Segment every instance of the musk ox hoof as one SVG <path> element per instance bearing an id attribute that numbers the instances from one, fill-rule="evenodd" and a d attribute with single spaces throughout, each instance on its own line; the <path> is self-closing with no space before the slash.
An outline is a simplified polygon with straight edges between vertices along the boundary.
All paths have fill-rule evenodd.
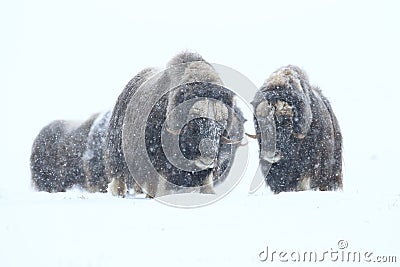
<path id="1" fill-rule="evenodd" d="M 114 196 L 118 196 L 125 197 L 127 192 L 127 187 L 125 183 L 119 179 L 114 178 L 111 183 L 109 183 L 107 190 L 109 192 Z"/>

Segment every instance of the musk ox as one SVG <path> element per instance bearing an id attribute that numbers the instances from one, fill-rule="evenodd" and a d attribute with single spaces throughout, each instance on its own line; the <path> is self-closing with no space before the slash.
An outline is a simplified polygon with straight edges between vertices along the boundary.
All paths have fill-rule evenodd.
<path id="1" fill-rule="evenodd" d="M 85 187 L 86 183 L 86 177 L 84 169 L 83 159 L 86 149 L 88 136 L 93 123 L 98 115 L 96 114 L 83 123 L 57 120 L 51 123 L 42 129 L 34 142 L 30 159 L 31 163 L 32 182 L 35 189 L 39 191 L 56 192 L 63 192 L 67 189 L 75 185 Z"/>
<path id="2" fill-rule="evenodd" d="M 212 193 L 214 185 L 224 180 L 232 164 L 235 152 L 243 136 L 243 117 L 236 105 L 234 93 L 223 86 L 222 82 L 217 73 L 199 54 L 184 52 L 173 58 L 167 65 L 167 69 L 161 72 L 154 69 L 147 69 L 138 74 L 127 86 L 118 99 L 116 106 L 111 117 L 106 139 L 110 162 L 110 176 L 112 180 L 108 189 L 115 195 L 125 195 L 130 188 L 137 189 L 136 181 L 149 197 L 164 195 L 170 190 L 174 191 L 187 188 L 200 187 L 200 193 Z M 139 125 L 137 115 L 146 117 Z M 182 105 L 184 110 L 180 112 L 174 111 Z M 183 161 L 190 161 L 184 166 L 179 166 Z M 175 139 L 177 146 L 172 147 Z M 163 143 L 163 138 L 170 140 Z M 181 153 L 181 157 L 173 158 Z M 175 151 L 171 154 L 166 150 Z M 127 153 L 134 156 L 127 157 Z"/>
<path id="3" fill-rule="evenodd" d="M 185 52 L 173 58 L 167 65 L 166 70 L 161 71 L 151 68 L 144 69 L 131 80 L 120 95 L 111 111 L 95 115 L 83 123 L 73 123 L 65 121 L 55 121 L 41 130 L 32 147 L 31 161 L 32 180 L 34 188 L 40 191 L 57 192 L 64 191 L 76 184 L 92 192 L 110 192 L 114 195 L 125 196 L 131 189 L 136 193 L 146 192 L 149 197 L 161 196 L 170 190 L 174 192 L 183 188 L 200 187 L 201 193 L 212 193 L 214 185 L 225 179 L 232 165 L 235 153 L 243 137 L 243 117 L 235 102 L 235 96 L 233 92 L 224 87 L 220 78 L 212 66 L 198 54 Z M 175 158 L 178 153 L 183 157 Z M 179 166 L 183 161 L 185 166 Z"/>
<path id="4" fill-rule="evenodd" d="M 255 122 L 260 151 L 260 158 L 261 168 L 268 186 L 276 193 L 286 191 L 319 190 L 323 191 L 341 189 L 342 185 L 342 137 L 338 122 L 328 101 L 322 94 L 319 88 L 310 85 L 308 78 L 303 70 L 295 66 L 286 66 L 275 71 L 265 82 L 256 94 L 252 103 L 255 113 Z M 276 143 L 271 146 L 270 138 L 275 139 Z M 271 152 L 271 148 L 276 149 L 275 153 Z"/>

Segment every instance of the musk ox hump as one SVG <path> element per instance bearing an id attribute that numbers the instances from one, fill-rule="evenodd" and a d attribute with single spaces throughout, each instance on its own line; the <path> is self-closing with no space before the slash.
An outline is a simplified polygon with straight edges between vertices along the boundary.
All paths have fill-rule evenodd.
<path id="1" fill-rule="evenodd" d="M 304 93 L 308 93 L 309 89 L 309 82 L 307 74 L 300 68 L 293 65 L 289 65 L 284 67 L 280 68 L 274 72 L 267 78 L 262 87 L 262 90 L 266 90 L 278 88 L 282 89 L 286 88 L 287 89 L 292 89 L 299 92 Z"/>
<path id="2" fill-rule="evenodd" d="M 290 65 L 280 68 L 268 77 L 260 89 L 260 94 L 255 95 L 275 105 L 276 116 L 287 114 L 286 115 L 293 114 L 293 130 L 297 138 L 304 138 L 308 132 L 312 121 L 312 115 L 310 96 L 311 87 L 309 83 L 307 75 L 297 66 Z M 288 111 L 291 106 L 292 112 Z"/>
<path id="3" fill-rule="evenodd" d="M 183 64 L 191 62 L 200 61 L 205 61 L 202 57 L 202 56 L 196 53 L 187 51 L 184 51 L 178 54 L 174 57 L 167 63 L 167 67 Z"/>

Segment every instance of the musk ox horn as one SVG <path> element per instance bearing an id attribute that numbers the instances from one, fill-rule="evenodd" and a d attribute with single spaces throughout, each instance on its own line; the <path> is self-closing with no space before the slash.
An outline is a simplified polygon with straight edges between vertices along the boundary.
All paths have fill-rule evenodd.
<path id="1" fill-rule="evenodd" d="M 171 129 L 170 127 L 166 126 L 165 129 L 170 133 L 174 135 L 179 135 L 183 132 L 182 131 L 181 129 L 175 130 Z"/>
<path id="2" fill-rule="evenodd" d="M 258 138 L 260 146 L 260 155 L 261 159 L 267 162 L 272 163 L 279 161 L 280 157 L 277 156 L 275 140 L 276 140 L 276 130 L 273 113 L 273 108 L 271 104 L 267 101 L 263 101 L 255 106 L 255 116 L 256 114 L 255 123 L 257 133 L 254 135 Z M 256 99 L 260 99 L 259 92 L 256 95 Z M 253 104 L 257 102 L 253 102 Z"/>
<path id="3" fill-rule="evenodd" d="M 221 142 L 225 144 L 237 144 L 241 143 L 242 140 L 232 140 L 224 136 L 221 136 Z"/>
<path id="4" fill-rule="evenodd" d="M 257 139 L 260 138 L 261 135 L 259 134 L 251 134 L 245 133 L 245 135 L 253 139 Z"/>

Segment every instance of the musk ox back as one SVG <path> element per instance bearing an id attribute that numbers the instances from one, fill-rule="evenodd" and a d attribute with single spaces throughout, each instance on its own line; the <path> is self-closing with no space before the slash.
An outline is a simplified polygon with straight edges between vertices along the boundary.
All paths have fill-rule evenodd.
<path id="1" fill-rule="evenodd" d="M 342 188 L 342 137 L 338 122 L 327 99 L 322 94 L 318 88 L 310 86 L 308 78 L 302 70 L 295 66 L 287 66 L 277 70 L 267 79 L 256 95 L 253 102 L 256 118 L 256 127 L 260 150 L 260 159 L 261 167 L 267 183 L 273 192 L 308 190 L 334 190 Z M 272 136 L 276 140 L 275 147 L 275 153 L 265 153 L 271 148 L 268 138 Z M 270 134 L 272 126 L 275 126 L 275 133 Z M 260 137 L 267 131 L 271 136 Z"/>

